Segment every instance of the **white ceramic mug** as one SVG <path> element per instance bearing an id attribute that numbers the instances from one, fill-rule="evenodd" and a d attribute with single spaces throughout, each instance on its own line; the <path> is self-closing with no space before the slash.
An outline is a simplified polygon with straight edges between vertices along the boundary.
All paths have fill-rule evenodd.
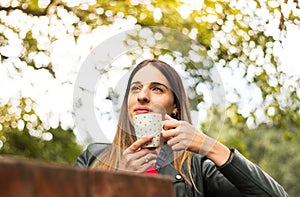
<path id="1" fill-rule="evenodd" d="M 137 139 L 140 139 L 147 136 L 153 136 L 153 140 L 147 143 L 142 147 L 148 148 L 151 147 L 158 147 L 160 144 L 161 137 L 161 133 L 163 128 L 162 114 L 158 113 L 146 113 L 148 114 L 143 114 L 135 115 L 133 118 L 135 132 Z"/>

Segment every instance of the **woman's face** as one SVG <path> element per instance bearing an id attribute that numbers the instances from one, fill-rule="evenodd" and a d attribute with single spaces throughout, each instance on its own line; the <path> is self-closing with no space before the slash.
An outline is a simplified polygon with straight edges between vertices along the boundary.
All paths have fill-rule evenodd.
<path id="1" fill-rule="evenodd" d="M 169 87 L 170 87 L 169 83 L 166 78 L 158 69 L 151 65 L 147 65 L 139 70 L 134 76 L 131 83 L 128 98 L 128 111 L 131 121 L 133 116 L 139 114 L 155 112 L 160 112 L 170 114 L 176 112 L 176 106 L 175 106 L 173 93 Z"/>

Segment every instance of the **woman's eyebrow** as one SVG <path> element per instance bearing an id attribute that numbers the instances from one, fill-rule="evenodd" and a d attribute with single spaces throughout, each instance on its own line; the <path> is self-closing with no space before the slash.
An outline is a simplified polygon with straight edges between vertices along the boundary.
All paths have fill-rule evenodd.
<path id="1" fill-rule="evenodd" d="M 165 87 L 166 88 L 168 88 L 168 86 L 162 83 L 158 82 L 151 82 L 152 85 L 161 85 Z"/>
<path id="2" fill-rule="evenodd" d="M 136 81 L 134 82 L 133 82 L 129 85 L 137 84 L 141 84 L 141 82 L 140 81 Z"/>
<path id="3" fill-rule="evenodd" d="M 162 83 L 158 82 L 147 82 L 151 85 L 161 85 L 168 89 L 170 88 L 166 85 Z M 137 85 L 142 84 L 144 84 L 140 81 L 137 81 L 133 82 L 130 84 L 131 86 L 134 85 L 139 84 Z"/>

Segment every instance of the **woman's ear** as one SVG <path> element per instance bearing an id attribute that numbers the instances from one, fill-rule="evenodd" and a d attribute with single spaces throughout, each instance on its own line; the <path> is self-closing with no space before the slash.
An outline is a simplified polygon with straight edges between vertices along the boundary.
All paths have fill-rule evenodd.
<path id="1" fill-rule="evenodd" d="M 176 116 L 178 112 L 178 110 L 176 106 L 172 111 L 171 116 L 172 117 L 176 117 Z"/>

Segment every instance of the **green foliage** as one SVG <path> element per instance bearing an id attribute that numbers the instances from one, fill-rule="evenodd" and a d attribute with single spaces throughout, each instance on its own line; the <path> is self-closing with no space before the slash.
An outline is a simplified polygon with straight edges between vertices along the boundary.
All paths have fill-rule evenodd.
<path id="1" fill-rule="evenodd" d="M 214 110 L 210 110 L 208 121 L 201 123 L 202 130 L 209 135 L 217 139 L 231 148 L 235 148 L 251 161 L 255 163 L 274 178 L 278 182 L 283 186 L 290 196 L 298 196 L 300 188 L 298 183 L 300 179 L 298 175 L 300 172 L 300 155 L 298 154 L 300 151 L 300 145 L 299 125 L 292 122 L 287 126 L 292 130 L 297 130 L 298 135 L 289 136 L 290 132 L 284 132 L 281 127 L 274 126 L 262 125 L 254 129 L 247 129 L 246 125 L 239 124 L 235 121 L 232 121 L 231 113 L 225 113 L 216 109 Z M 233 109 L 228 108 L 229 111 Z"/>
<path id="2" fill-rule="evenodd" d="M 29 131 L 26 129 L 22 131 L 14 130 L 5 133 L 5 141 L 4 145 L 0 151 L 1 154 L 20 157 L 36 159 L 67 165 L 73 165 L 78 155 L 82 152 L 82 148 L 76 142 L 75 136 L 71 130 L 64 130 L 60 128 L 55 129 L 51 129 L 42 135 L 45 135 L 51 136 L 52 139 L 43 139 L 40 137 L 35 137 L 29 134 Z"/>
<path id="3" fill-rule="evenodd" d="M 35 109 L 35 102 L 28 98 L 23 98 L 20 100 L 12 100 L 7 104 L 1 107 L 0 108 L 0 145 L 0 154 L 12 155 L 22 157 L 32 158 L 64 164 L 73 165 L 76 158 L 82 151 L 82 147 L 77 144 L 75 135 L 73 133 L 70 129 L 67 130 L 60 127 L 56 128 L 48 128 L 40 119 L 36 114 Z"/>
<path id="4" fill-rule="evenodd" d="M 300 154 L 299 156 L 300 148 L 299 144 L 300 142 L 300 138 L 294 138 L 291 140 L 286 140 L 284 136 L 280 130 L 276 127 L 261 127 L 257 129 L 252 131 L 248 131 L 245 135 L 241 140 L 245 145 L 249 154 L 250 159 L 261 167 L 273 177 L 277 181 L 282 184 L 290 196 L 298 196 L 300 188 L 299 185 L 300 177 L 298 176 L 300 172 Z"/>

